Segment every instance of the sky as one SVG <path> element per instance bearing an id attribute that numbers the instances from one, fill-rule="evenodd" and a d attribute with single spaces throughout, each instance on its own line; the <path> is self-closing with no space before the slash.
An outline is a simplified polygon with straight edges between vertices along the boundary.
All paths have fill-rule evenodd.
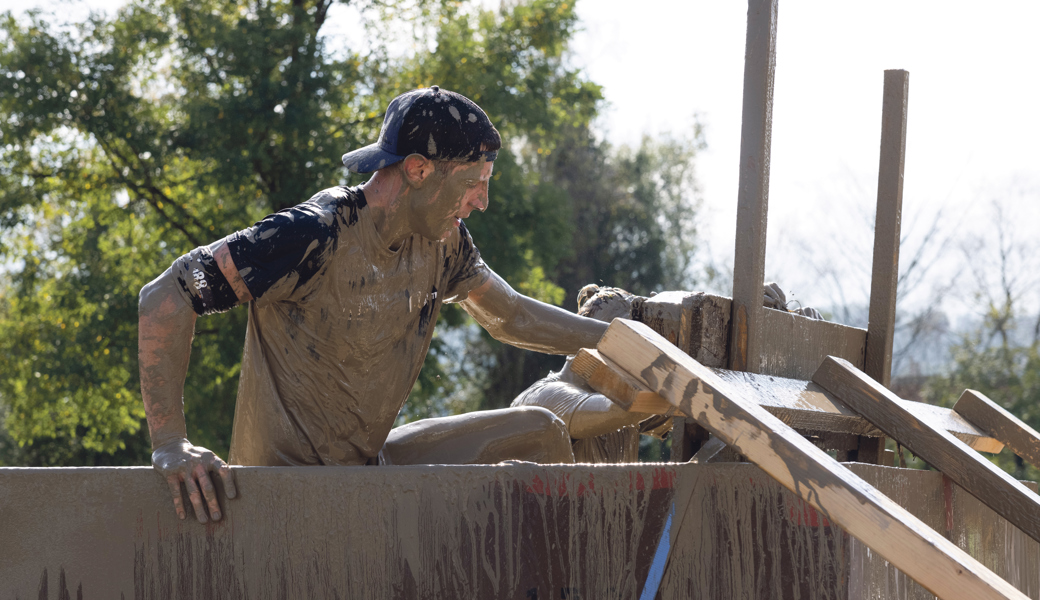
<path id="1" fill-rule="evenodd" d="M 1023 236 L 1040 234 L 1040 144 L 1040 39 L 1034 27 L 1040 20 L 1040 2 L 876 2 L 779 1 L 772 132 L 767 277 L 785 277 L 811 297 L 812 273 L 800 273 L 798 263 L 805 262 L 805 245 L 829 254 L 834 236 L 869 265 L 872 240 L 870 230 L 876 198 L 884 69 L 904 69 L 910 72 L 903 209 L 904 257 L 921 239 L 940 209 L 945 230 L 971 235 L 990 220 L 992 200 L 1008 197 Z M 706 128 L 708 148 L 696 162 L 711 229 L 707 237 L 719 258 L 732 261 L 736 203 L 747 4 L 739 2 L 642 2 L 638 11 L 620 0 L 585 0 L 577 5 L 585 28 L 575 41 L 576 61 L 603 88 L 610 105 L 603 123 L 609 141 L 635 144 L 644 133 L 683 132 L 697 115 Z M 864 301 L 869 294 L 869 277 L 865 272 L 848 286 Z M 944 254 L 955 261 L 959 251 L 951 246 Z"/>
<path id="2" fill-rule="evenodd" d="M 991 232 L 992 201 L 1005 200 L 1007 214 L 1022 239 L 1040 234 L 1040 39 L 1034 27 L 1040 20 L 1040 2 L 1008 0 L 994 3 L 878 0 L 868 3 L 781 0 L 779 6 L 772 132 L 767 278 L 776 279 L 805 304 L 865 303 L 868 296 L 871 231 L 876 195 L 884 69 L 907 69 L 910 74 L 903 209 L 904 259 L 915 251 L 937 217 L 943 239 L 950 239 L 932 276 L 939 280 L 921 287 L 922 294 L 960 272 L 967 257 L 957 241 Z M 603 88 L 608 105 L 597 125 L 605 139 L 615 144 L 638 144 L 643 135 L 687 134 L 697 119 L 705 127 L 707 148 L 696 160 L 703 199 L 702 235 L 713 262 L 732 263 L 738 169 L 747 3 L 694 0 L 644 0 L 636 10 L 629 0 L 577 0 L 582 29 L 574 41 L 570 62 Z M 359 35 L 348 10 L 337 8 L 331 12 L 326 33 L 349 40 Z M 89 0 L 82 5 L 112 10 L 121 0 Z M 20 10 L 33 3 L 0 0 L 0 10 Z"/>

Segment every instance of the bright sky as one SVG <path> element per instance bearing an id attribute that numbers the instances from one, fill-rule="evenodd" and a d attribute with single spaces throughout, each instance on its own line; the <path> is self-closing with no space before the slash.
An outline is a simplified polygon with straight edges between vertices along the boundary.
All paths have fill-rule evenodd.
<path id="1" fill-rule="evenodd" d="M 857 259 L 868 269 L 879 150 L 883 70 L 898 67 L 911 72 L 904 200 L 904 258 L 942 206 L 947 231 L 969 235 L 989 219 L 988 204 L 1017 190 L 1018 200 L 1012 208 L 1022 236 L 1040 237 L 1040 201 L 1040 38 L 1034 29 L 1040 20 L 1040 1 L 1008 0 L 1000 3 L 878 0 L 864 4 L 816 0 L 780 1 L 774 103 L 767 277 L 777 278 L 804 302 L 821 305 L 834 300 L 834 291 L 814 293 L 819 275 L 799 267 L 805 260 L 840 267 L 848 300 L 865 302 L 870 289 L 866 274 L 848 266 Z M 636 144 L 644 133 L 688 132 L 696 113 L 706 128 L 708 148 L 697 163 L 706 206 L 704 228 L 715 260 L 732 262 L 746 21 L 746 3 L 696 0 L 648 0 L 635 9 L 629 0 L 580 0 L 577 7 L 585 27 L 575 41 L 573 62 L 603 87 L 610 106 L 600 124 L 610 142 Z M 348 11 L 333 10 L 327 29 L 349 35 Z M 110 9 L 123 3 L 119 0 L 88 0 L 87 5 Z M 27 2 L 0 0 L 0 10 L 21 10 Z M 807 259 L 806 245 L 822 249 Z"/>
<path id="2" fill-rule="evenodd" d="M 1040 3 L 1023 1 L 998 3 L 882 0 L 865 3 L 801 0 L 780 0 L 774 97 L 767 276 L 779 277 L 785 286 L 812 285 L 791 263 L 801 256 L 791 250 L 797 239 L 812 243 L 829 226 L 855 225 L 849 250 L 870 260 L 870 227 L 875 209 L 884 69 L 907 69 L 910 74 L 903 233 L 912 235 L 905 248 L 921 237 L 934 212 L 945 205 L 948 226 L 969 233 L 990 215 L 979 207 L 1008 194 L 1013 185 L 1026 190 L 1030 206 L 1017 202 L 1027 237 L 1040 233 L 1040 144 L 1040 39 L 1034 27 L 1040 20 Z M 738 174 L 743 65 L 746 31 L 746 2 L 647 1 L 633 11 L 631 2 L 619 0 L 583 0 L 577 6 L 586 27 L 576 42 L 576 63 L 585 67 L 591 79 L 602 85 L 612 106 L 604 123 L 611 141 L 637 143 L 643 132 L 682 131 L 697 112 L 706 126 L 708 148 L 697 165 L 710 215 L 712 251 L 721 259 L 732 261 Z M 869 294 L 869 281 L 856 282 L 864 302 Z"/>

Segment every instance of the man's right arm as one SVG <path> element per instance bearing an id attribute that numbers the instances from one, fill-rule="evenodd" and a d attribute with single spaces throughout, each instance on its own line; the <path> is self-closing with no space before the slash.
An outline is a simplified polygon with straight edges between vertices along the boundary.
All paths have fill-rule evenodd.
<path id="1" fill-rule="evenodd" d="M 209 450 L 192 445 L 187 439 L 183 408 L 184 383 L 188 367 L 196 314 L 191 305 L 179 294 L 177 279 L 172 269 L 168 270 L 141 289 L 139 300 L 139 360 L 142 395 L 153 449 L 152 465 L 167 480 L 178 516 L 183 520 L 186 516 L 181 494 L 182 481 L 187 491 L 198 520 L 204 523 L 208 520 L 203 501 L 207 504 L 209 517 L 218 521 L 221 517 L 216 491 L 209 474 L 213 470 L 223 478 L 226 493 L 229 498 L 237 496 L 233 475 L 227 464 Z"/>

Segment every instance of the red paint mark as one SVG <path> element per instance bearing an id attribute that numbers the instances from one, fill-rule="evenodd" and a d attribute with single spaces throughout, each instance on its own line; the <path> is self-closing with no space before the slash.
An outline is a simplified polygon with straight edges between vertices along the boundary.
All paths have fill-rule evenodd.
<path id="1" fill-rule="evenodd" d="M 827 517 L 820 514 L 817 509 L 805 501 L 799 498 L 788 506 L 788 517 L 790 522 L 798 526 L 821 527 L 830 527 L 831 523 Z"/>
<path id="2" fill-rule="evenodd" d="M 953 529 L 952 480 L 944 474 L 942 476 L 943 485 L 944 505 L 946 520 L 946 531 L 950 533 Z"/>
<path id="3" fill-rule="evenodd" d="M 574 485 L 570 474 L 564 474 L 556 480 L 555 485 L 537 475 L 525 485 L 525 492 L 530 493 L 551 496 L 565 496 Z M 650 489 L 674 489 L 676 475 L 674 469 L 656 468 L 651 472 L 650 483 Z M 580 496 L 597 492 L 593 474 L 589 474 L 587 479 L 576 480 L 575 495 Z M 647 490 L 647 483 L 642 473 L 631 473 L 630 490 Z"/>

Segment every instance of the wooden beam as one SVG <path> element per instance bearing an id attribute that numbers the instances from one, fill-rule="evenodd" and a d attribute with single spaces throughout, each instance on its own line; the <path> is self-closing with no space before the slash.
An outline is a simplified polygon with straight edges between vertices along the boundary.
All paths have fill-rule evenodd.
<path id="1" fill-rule="evenodd" d="M 672 429 L 670 435 L 671 441 L 669 462 L 687 462 L 697 453 L 701 450 L 704 444 L 710 437 L 709 432 L 692 419 L 684 416 L 674 416 L 672 420 Z"/>
<path id="2" fill-rule="evenodd" d="M 908 72 L 904 70 L 885 70 L 884 77 L 882 127 L 870 301 L 865 363 L 865 372 L 886 387 L 890 384 L 894 326 L 895 327 L 901 219 L 905 156 L 908 98 Z"/>
<path id="3" fill-rule="evenodd" d="M 767 229 L 772 107 L 778 8 L 777 0 L 749 0 L 748 8 L 743 95 L 739 181 L 734 269 L 733 300 L 730 338 L 731 342 L 730 369 L 758 372 L 760 360 L 762 335 L 761 324 Z"/>
<path id="4" fill-rule="evenodd" d="M 759 369 L 755 373 L 798 379 L 808 380 L 825 357 L 829 355 L 839 356 L 857 365 L 863 365 L 867 334 L 865 330 L 831 322 L 810 319 L 803 316 L 771 309 L 763 309 L 761 324 L 762 337 Z"/>
<path id="5" fill-rule="evenodd" d="M 945 474 L 964 489 L 1035 540 L 1040 541 L 1040 498 L 991 462 L 973 451 L 965 444 L 927 419 L 922 419 L 907 409 L 891 391 L 844 360 L 828 357 L 812 379 L 880 428 L 885 433 Z"/>
<path id="6" fill-rule="evenodd" d="M 629 412 L 671 415 L 677 414 L 676 409 L 659 395 L 619 368 L 594 349 L 581 349 L 571 362 L 571 371 L 586 381 L 592 388 Z"/>
<path id="7" fill-rule="evenodd" d="M 1016 454 L 1035 466 L 1040 467 L 1040 433 L 978 391 L 966 389 L 952 410 L 962 416 L 981 430 L 1004 443 Z"/>
<path id="8" fill-rule="evenodd" d="M 762 343 L 760 373 L 769 375 L 806 380 L 810 378 L 826 355 L 841 356 L 859 367 L 863 366 L 867 330 L 831 322 L 814 320 L 798 315 L 777 310 L 765 309 L 761 315 Z M 645 324 L 702 364 L 709 367 L 727 368 L 730 363 L 729 336 L 732 308 L 732 299 L 699 292 L 667 291 L 648 298 L 637 297 L 633 303 L 631 319 Z"/>
<path id="9" fill-rule="evenodd" d="M 944 598 L 1025 598 L 1019 591 L 873 487 L 756 404 L 750 401 L 711 371 L 682 352 L 643 324 L 616 318 L 598 344 L 599 352 L 649 388 L 656 391 L 685 414 L 690 415 L 728 445 L 733 447 L 783 485 L 937 596 Z"/>
<path id="10" fill-rule="evenodd" d="M 853 434 L 870 438 L 881 438 L 884 433 L 820 386 L 810 381 L 798 380 L 719 369 L 712 369 L 716 375 L 789 426 L 800 431 L 823 431 Z M 629 376 L 596 350 L 582 348 L 571 363 L 571 371 L 583 379 L 594 389 L 629 411 L 652 414 L 676 415 L 676 410 L 672 405 L 634 378 Z M 1001 442 L 988 436 L 959 415 L 948 409 L 917 402 L 901 401 L 912 413 L 945 429 L 977 451 L 997 453 L 1004 447 Z"/>
<path id="11" fill-rule="evenodd" d="M 724 452 L 727 446 L 720 438 L 711 436 L 690 459 L 689 462 L 695 464 L 707 464 L 713 462 Z"/>

